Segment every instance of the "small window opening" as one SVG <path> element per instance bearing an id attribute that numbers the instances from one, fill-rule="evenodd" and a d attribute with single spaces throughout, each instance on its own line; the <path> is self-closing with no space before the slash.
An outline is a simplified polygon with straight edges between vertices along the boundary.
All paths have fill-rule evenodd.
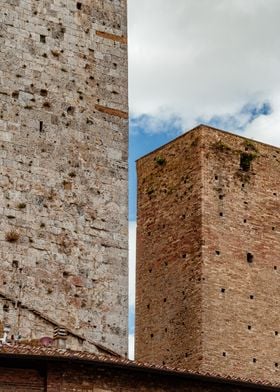
<path id="1" fill-rule="evenodd" d="M 81 10 L 82 8 L 82 3 L 81 2 L 77 2 L 77 4 L 76 5 L 78 10 Z"/>
<path id="2" fill-rule="evenodd" d="M 226 356 L 226 352 L 223 352 L 222 356 L 223 355 L 225 358 Z"/>
<path id="3" fill-rule="evenodd" d="M 253 363 L 256 363 L 257 362 L 256 358 L 253 358 Z"/>
<path id="4" fill-rule="evenodd" d="M 167 328 L 165 328 L 165 332 L 167 332 Z"/>
<path id="5" fill-rule="evenodd" d="M 273 195 L 276 196 L 277 196 L 277 193 L 274 192 Z"/>
<path id="6" fill-rule="evenodd" d="M 44 35 L 40 35 L 40 42 L 42 43 L 46 43 L 46 36 Z"/>
<path id="7" fill-rule="evenodd" d="M 215 176 L 215 180 L 218 180 L 218 176 L 216 174 Z"/>
<path id="8" fill-rule="evenodd" d="M 275 227 L 272 227 L 272 231 L 276 230 L 275 229 Z"/>
<path id="9" fill-rule="evenodd" d="M 278 367 L 278 363 L 275 363 L 275 367 Z"/>
<path id="10" fill-rule="evenodd" d="M 224 293 L 225 293 L 225 288 L 221 288 L 221 292 Z"/>
<path id="11" fill-rule="evenodd" d="M 253 253 L 252 255 L 249 251 L 247 254 L 247 261 L 248 263 L 252 263 L 253 261 L 253 257 L 254 259 Z"/>
<path id="12" fill-rule="evenodd" d="M 3 306 L 3 311 L 5 312 L 9 312 L 9 305 L 5 304 Z"/>
<path id="13" fill-rule="evenodd" d="M 41 132 L 43 132 L 43 121 L 40 121 L 39 130 Z"/>
<path id="14" fill-rule="evenodd" d="M 278 331 L 275 331 L 275 336 L 278 336 Z"/>
<path id="15" fill-rule="evenodd" d="M 250 298 L 251 300 L 254 299 L 254 295 L 250 295 Z"/>
<path id="16" fill-rule="evenodd" d="M 12 263 L 12 267 L 17 268 L 18 268 L 19 263 L 18 262 L 17 260 L 13 260 Z"/>
<path id="17" fill-rule="evenodd" d="M 248 330 L 251 330 L 252 329 L 251 325 L 248 325 Z"/>
<path id="18" fill-rule="evenodd" d="M 163 298 L 165 299 L 162 301 L 167 302 L 167 298 Z"/>
<path id="19" fill-rule="evenodd" d="M 186 253 L 183 253 L 182 256 L 182 258 L 186 258 Z"/>
<path id="20" fill-rule="evenodd" d="M 150 309 L 150 304 L 148 304 L 147 307 L 147 309 Z"/>
<path id="21" fill-rule="evenodd" d="M 220 214 L 221 218 L 223 216 L 223 212 L 220 212 L 219 216 Z"/>
<path id="22" fill-rule="evenodd" d="M 247 223 L 247 219 L 244 219 L 243 222 L 246 223 Z"/>
<path id="23" fill-rule="evenodd" d="M 154 334 L 149 335 L 151 336 L 152 339 L 154 336 Z"/>
<path id="24" fill-rule="evenodd" d="M 274 270 L 277 270 L 277 266 L 274 266 Z"/>
<path id="25" fill-rule="evenodd" d="M 223 200 L 224 196 L 225 195 L 219 195 L 219 199 L 222 200 Z"/>
<path id="26" fill-rule="evenodd" d="M 220 255 L 220 251 L 218 250 L 216 250 L 216 255 Z"/>

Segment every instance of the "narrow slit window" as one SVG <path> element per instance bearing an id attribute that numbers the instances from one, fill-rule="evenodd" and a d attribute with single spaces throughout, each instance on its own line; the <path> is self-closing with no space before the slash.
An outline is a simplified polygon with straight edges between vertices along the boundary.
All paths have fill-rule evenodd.
<path id="1" fill-rule="evenodd" d="M 42 132 L 45 130 L 42 128 L 44 128 L 43 125 L 43 121 L 40 121 L 39 127 L 39 131 Z"/>

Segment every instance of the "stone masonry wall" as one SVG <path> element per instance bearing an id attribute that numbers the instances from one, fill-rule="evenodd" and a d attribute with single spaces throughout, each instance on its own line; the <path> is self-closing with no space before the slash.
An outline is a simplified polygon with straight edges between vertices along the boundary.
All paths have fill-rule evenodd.
<path id="1" fill-rule="evenodd" d="M 1 3 L 0 16 L 0 198 L 0 321 L 11 324 L 13 334 L 20 334 L 25 340 L 38 338 L 51 333 L 50 325 L 41 318 L 41 313 L 90 340 L 95 340 L 122 354 L 127 352 L 127 113 L 126 0 L 41 0 L 6 0 Z M 94 350 L 93 346 L 83 346 L 78 338 L 73 348 Z M 30 307 L 36 310 L 37 316 L 27 311 Z"/>
<path id="2" fill-rule="evenodd" d="M 201 275 L 201 161 L 197 138 L 190 134 L 184 138 L 184 143 L 179 139 L 137 161 L 138 185 L 137 261 L 136 292 L 136 359 L 152 363 L 175 365 L 182 362 L 185 367 L 198 368 L 201 360 L 201 291 L 200 287 Z"/>

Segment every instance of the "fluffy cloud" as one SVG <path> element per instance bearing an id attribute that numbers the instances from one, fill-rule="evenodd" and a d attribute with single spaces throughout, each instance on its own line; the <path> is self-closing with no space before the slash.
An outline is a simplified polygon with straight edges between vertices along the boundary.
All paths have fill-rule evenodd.
<path id="1" fill-rule="evenodd" d="M 159 119 L 177 116 L 186 130 L 201 120 L 209 123 L 213 117 L 220 118 L 236 117 L 236 122 L 242 125 L 248 135 L 273 143 L 280 142 L 280 136 L 276 136 L 280 110 L 280 78 L 278 77 L 280 61 L 280 48 L 278 42 L 280 31 L 279 17 L 280 11 L 280 0 L 236 0 L 232 1 L 218 0 L 129 0 L 129 69 L 130 103 L 131 112 L 134 117 L 144 115 Z M 241 109 L 247 106 L 258 107 L 268 102 L 272 109 L 270 113 L 261 114 L 248 122 L 243 122 L 244 114 Z M 238 127 L 230 130 L 238 131 Z M 263 131 L 269 129 L 269 134 Z"/>
<path id="2" fill-rule="evenodd" d="M 129 343 L 129 358 L 134 360 L 134 327 L 135 305 L 135 268 L 136 246 L 136 222 L 132 221 L 129 224 Z"/>

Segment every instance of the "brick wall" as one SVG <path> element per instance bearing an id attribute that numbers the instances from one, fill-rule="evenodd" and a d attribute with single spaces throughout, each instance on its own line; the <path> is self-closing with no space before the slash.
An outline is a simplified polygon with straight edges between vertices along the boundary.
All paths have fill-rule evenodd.
<path id="1" fill-rule="evenodd" d="M 186 365 L 191 361 L 191 367 L 198 368 L 201 358 L 201 292 L 200 288 L 201 270 L 201 151 L 198 145 L 196 134 L 187 134 L 183 141 L 179 139 L 143 158 L 137 162 L 138 184 L 137 262 L 136 293 L 136 358 L 147 362 L 165 364 L 182 363 Z"/>
<path id="2" fill-rule="evenodd" d="M 33 391 L 56 392 L 111 392 L 115 391 L 130 392 L 146 391 L 169 392 L 244 392 L 257 391 L 261 392 L 267 390 L 266 386 L 255 385 L 235 384 L 231 382 L 224 380 L 205 379 L 197 377 L 190 377 L 146 370 L 137 370 L 130 368 L 119 368 L 115 366 L 103 366 L 102 364 L 84 365 L 76 363 L 57 363 L 47 362 L 41 365 L 41 369 L 34 369 L 35 364 L 29 365 L 28 361 L 24 360 L 19 364 L 9 369 L 7 364 L 5 367 L 0 367 L 0 392 L 12 391 L 27 392 Z M 25 369 L 21 367 L 25 362 Z M 271 390 L 277 390 L 277 388 L 271 388 Z"/>
<path id="3" fill-rule="evenodd" d="M 240 376 L 252 376 L 274 380 L 279 379 L 280 351 L 279 311 L 278 306 L 280 299 L 280 264 L 279 260 L 280 246 L 280 197 L 280 149 L 204 128 L 202 142 L 203 156 L 203 245 L 202 249 L 203 257 L 202 313 L 203 317 L 203 367 L 211 372 L 217 368 L 224 373 Z"/>
<path id="4" fill-rule="evenodd" d="M 280 354 L 278 301 L 279 303 L 279 261 L 280 153 L 279 149 L 202 126 L 138 161 L 138 230 L 136 348 L 136 358 L 159 363 L 165 362 L 176 366 L 243 377 L 273 380 L 279 379 Z M 157 165 L 157 156 L 166 161 L 161 165 Z M 146 187 L 155 187 L 149 195 Z"/>
<path id="5" fill-rule="evenodd" d="M 22 392 L 28 392 L 32 391 L 37 392 L 42 392 L 46 391 L 45 386 L 45 378 L 43 374 L 38 370 L 30 368 L 18 368 L 12 367 L 14 368 L 2 367 L 0 365 L 0 391 L 3 392 L 13 391 Z"/>
<path id="6" fill-rule="evenodd" d="M 0 321 L 12 324 L 12 333 L 21 335 L 28 340 L 52 334 L 50 325 L 25 309 L 32 308 L 66 326 L 123 354 L 127 352 L 127 84 L 126 9 L 126 0 L 38 1 L 7 0 L 1 4 L 0 17 L 1 24 L 0 37 L 0 222 L 1 261 L 0 282 Z M 83 348 L 77 339 L 72 348 Z M 12 301 L 4 300 L 6 295 Z M 89 351 L 94 347 L 85 346 Z"/>

